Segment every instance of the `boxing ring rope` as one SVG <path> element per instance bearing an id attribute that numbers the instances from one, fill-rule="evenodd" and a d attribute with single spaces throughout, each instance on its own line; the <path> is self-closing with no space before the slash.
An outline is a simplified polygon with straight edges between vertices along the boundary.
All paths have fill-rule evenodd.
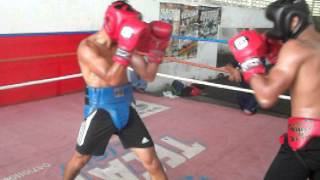
<path id="1" fill-rule="evenodd" d="M 48 54 L 36 56 L 32 56 L 20 57 L 12 58 L 0 59 L 0 63 L 9 62 L 14 62 L 26 60 L 38 60 L 42 59 L 57 58 L 62 57 L 75 56 L 76 54 L 75 52 L 71 52 L 69 53 L 53 54 Z"/>
<path id="2" fill-rule="evenodd" d="M 74 56 L 77 54 L 73 52 L 69 52 L 71 53 L 52 54 L 42 55 L 38 56 L 34 56 L 20 57 L 14 58 L 0 59 L 0 63 L 9 62 L 14 62 L 28 60 L 37 60 L 41 59 L 58 58 L 63 57 Z M 175 62 L 180 64 L 184 64 L 200 68 L 204 68 L 206 69 L 228 73 L 224 68 L 220 68 L 203 64 L 195 63 L 177 58 L 175 57 L 164 57 L 165 62 L 166 61 Z M 143 53 L 139 52 L 139 54 L 144 55 L 146 55 L 146 53 Z"/>
<path id="3" fill-rule="evenodd" d="M 75 56 L 77 54 L 74 52 L 70 52 L 68 53 L 54 54 L 50 54 L 35 56 L 20 57 L 12 58 L 8 58 L 0 59 L 0 63 L 7 62 L 12 62 L 26 60 L 37 60 L 47 58 L 55 58 L 71 56 Z M 177 36 L 173 35 L 172 37 L 171 35 L 171 39 L 176 40 L 187 40 L 194 41 L 207 42 L 218 43 L 227 44 L 228 40 L 221 39 L 207 38 L 202 38 L 190 36 Z M 186 64 L 186 63 L 181 60 L 179 62 L 179 59 L 172 57 L 166 57 L 167 59 L 175 62 Z M 199 67 L 201 66 L 208 69 L 219 71 L 220 70 L 215 67 L 211 67 L 204 65 L 205 66 L 201 65 Z M 196 63 L 190 63 L 187 65 L 191 65 L 198 66 Z M 224 72 L 227 72 L 225 71 L 221 70 Z M 96 31 L 92 32 L 93 33 Z"/>
<path id="4" fill-rule="evenodd" d="M 214 83 L 198 80 L 181 77 L 165 74 L 161 73 L 157 73 L 157 76 L 170 79 L 178 80 L 186 82 L 198 84 L 205 85 L 218 88 L 230 90 L 234 91 L 238 91 L 248 93 L 254 94 L 254 91 L 250 89 L 248 89 L 232 86 L 220 84 Z M 291 100 L 291 96 L 281 95 L 280 94 L 279 99 L 287 100 Z"/>
<path id="5" fill-rule="evenodd" d="M 157 73 L 157 76 L 165 78 L 170 79 L 178 80 L 186 82 L 198 84 L 205 85 L 213 87 L 225 89 L 234 91 L 238 91 L 248 93 L 254 94 L 254 91 L 249 89 L 242 88 L 233 86 L 225 85 L 214 83 L 198 80 L 181 77 L 165 74 L 161 73 Z M 0 90 L 5 90 L 23 87 L 34 85 L 38 85 L 41 84 L 54 82 L 64 80 L 78 78 L 83 76 L 80 72 L 79 74 L 75 74 L 46 79 L 40 80 L 30 81 L 22 83 L 0 86 Z M 282 99 L 287 100 L 291 100 L 290 96 L 280 95 L 279 98 Z M 133 71 L 133 69 L 129 68 L 129 70 Z"/>
<path id="6" fill-rule="evenodd" d="M 54 82 L 64 80 L 77 78 L 82 77 L 82 74 L 80 72 L 79 74 L 75 74 L 63 76 L 52 78 L 44 79 L 40 80 L 28 81 L 23 83 L 13 84 L 8 85 L 0 86 L 0 90 L 5 90 L 17 88 L 29 86 L 42 84 Z"/>
<path id="7" fill-rule="evenodd" d="M 254 90 L 242 88 L 239 87 L 220 84 L 187 78 L 170 75 L 169 74 L 157 73 L 157 76 L 169 79 L 179 80 L 181 81 L 209 86 L 224 89 L 235 91 L 239 91 L 241 92 L 254 94 Z M 64 80 L 78 78 L 82 77 L 81 73 L 77 74 L 74 74 L 46 79 L 30 81 L 16 84 L 12 84 L 8 85 L 0 86 L 0 90 L 6 90 L 23 87 L 48 83 Z M 36 60 L 50 58 L 55 58 L 73 56 L 77 54 L 74 52 L 69 52 L 71 53 L 52 54 L 24 57 L 10 58 L 4 59 L 0 59 L 0 63 L 7 62 L 14 62 L 28 60 Z M 192 62 L 184 60 L 174 57 L 164 57 L 164 61 L 175 62 L 180 64 L 184 64 L 200 68 L 204 68 L 210 70 L 228 73 L 224 68 L 221 68 Z M 172 39 L 184 40 L 201 41 L 209 42 L 222 43 L 226 44 L 228 40 L 221 40 L 204 38 L 200 38 L 184 36 L 172 36 Z M 291 100 L 290 96 L 280 95 L 279 99 L 287 100 Z M 145 53 L 137 52 L 142 55 L 146 55 Z M 130 67 L 129 70 L 133 71 Z"/>
<path id="8" fill-rule="evenodd" d="M 189 36 L 171 36 L 171 39 L 176 40 L 185 40 L 196 41 L 209 42 L 218 43 L 227 44 L 228 42 L 228 40 L 215 39 L 211 38 L 201 38 Z"/>

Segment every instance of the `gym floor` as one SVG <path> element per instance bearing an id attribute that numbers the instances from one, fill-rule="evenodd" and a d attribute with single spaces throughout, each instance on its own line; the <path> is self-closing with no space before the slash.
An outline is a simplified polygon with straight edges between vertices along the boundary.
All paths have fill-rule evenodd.
<path id="1" fill-rule="evenodd" d="M 255 180 L 262 179 L 267 169 L 279 147 L 278 138 L 286 129 L 286 119 L 282 117 L 272 116 L 268 114 L 260 113 L 253 116 L 244 115 L 239 109 L 191 99 L 181 98 L 171 99 L 136 93 L 137 101 L 137 108 L 155 141 L 157 152 L 171 180 Z M 0 131 L 0 180 L 11 179 L 42 180 L 52 180 L 61 179 L 65 164 L 69 159 L 74 151 L 76 140 L 82 117 L 83 92 L 53 98 L 3 107 L 0 110 L 2 117 Z M 115 135 L 111 140 L 104 156 L 93 158 L 81 172 L 77 180 L 106 179 L 110 176 L 112 180 L 121 179 L 148 179 L 143 169 L 129 150 L 124 150 Z"/>

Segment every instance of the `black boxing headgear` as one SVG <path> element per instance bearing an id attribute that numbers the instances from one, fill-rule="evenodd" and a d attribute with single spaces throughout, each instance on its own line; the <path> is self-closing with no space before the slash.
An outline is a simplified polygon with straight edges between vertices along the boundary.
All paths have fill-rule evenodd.
<path id="1" fill-rule="evenodd" d="M 310 13 L 308 5 L 304 0 L 277 0 L 269 5 L 266 10 L 266 17 L 274 23 L 274 27 L 267 34 L 268 36 L 286 41 L 291 38 L 295 38 L 312 23 L 310 17 Z M 291 25 L 293 17 L 298 17 L 299 21 L 297 25 L 291 30 Z"/>

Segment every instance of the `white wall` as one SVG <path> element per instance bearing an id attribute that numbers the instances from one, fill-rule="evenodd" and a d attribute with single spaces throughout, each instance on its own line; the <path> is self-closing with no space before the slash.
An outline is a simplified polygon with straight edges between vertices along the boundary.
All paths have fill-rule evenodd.
<path id="1" fill-rule="evenodd" d="M 222 10 L 221 24 L 220 28 L 267 28 L 272 26 L 271 22 L 266 19 L 265 16 L 265 12 L 263 9 L 253 8 L 230 7 L 229 7 L 223 7 Z"/>
<path id="2" fill-rule="evenodd" d="M 113 0 L 7 0 L 0 0 L 0 15 L 1 19 L 0 24 L 0 34 L 28 33 L 49 32 L 63 32 L 86 31 L 95 31 L 101 28 L 103 21 L 104 12 L 106 8 Z M 159 4 L 158 0 L 131 0 L 130 3 L 144 15 L 144 19 L 148 22 L 154 19 L 159 19 Z"/>
<path id="3" fill-rule="evenodd" d="M 159 19 L 160 5 L 159 0 L 129 0 L 130 4 L 143 14 L 143 17 L 144 21 L 149 22 L 154 21 L 152 20 L 157 20 Z"/>
<path id="4" fill-rule="evenodd" d="M 219 26 L 218 33 L 218 39 L 228 39 L 234 35 L 238 32 L 236 28 L 269 28 L 273 25 L 265 17 L 265 13 L 263 9 L 253 8 L 229 7 L 222 7 L 221 25 Z M 199 79 L 206 79 L 215 78 L 218 73 L 210 70 L 195 68 L 189 66 L 176 64 L 174 63 L 170 63 L 168 64 L 163 64 L 160 69 L 160 73 L 161 72 L 178 76 Z M 223 50 L 228 51 L 228 46 L 224 44 L 212 43 L 204 43 L 200 42 L 198 48 L 198 55 L 196 59 L 191 61 L 202 64 L 207 64 L 212 66 L 216 66 L 217 60 L 218 47 Z M 208 0 L 161 0 L 161 2 L 182 3 L 187 5 L 191 5 L 198 6 L 198 5 L 215 7 L 216 5 L 213 3 L 208 2 Z M 163 88 L 167 84 L 171 82 L 163 79 L 158 79 L 153 83 L 149 84 L 149 90 L 154 91 Z"/>
<path id="5" fill-rule="evenodd" d="M 107 6 L 106 0 L 7 0 L 0 0 L 0 15 L 1 19 L 0 24 L 0 34 L 25 33 L 50 32 L 86 31 L 98 30 L 102 24 L 104 10 Z"/>
<path id="6" fill-rule="evenodd" d="M 204 79 L 213 78 L 216 76 L 217 72 L 205 69 L 198 68 L 186 65 L 174 63 L 165 63 L 161 65 L 159 72 L 176 76 L 189 78 L 200 79 Z M 218 43 L 199 42 L 198 44 L 197 57 L 193 59 L 187 59 L 189 61 L 201 64 L 205 64 L 213 66 L 216 66 L 217 59 Z M 172 80 L 161 78 L 157 78 L 153 83 L 149 83 L 148 88 L 149 91 L 157 91 L 164 88 L 164 87 L 172 82 Z M 160 2 L 178 3 L 193 6 L 200 6 L 198 5 L 206 6 L 217 7 L 211 4 L 206 4 L 199 0 L 160 0 Z M 156 10 L 152 8 L 149 12 L 146 12 L 147 15 L 157 13 L 159 16 L 159 1 L 157 1 L 157 9 Z M 153 0 L 154 3 L 157 0 Z M 134 1 L 130 1 L 133 3 Z"/>
<path id="7" fill-rule="evenodd" d="M 29 33 L 62 32 L 95 31 L 101 28 L 103 21 L 104 12 L 106 8 L 113 0 L 9 0 L 0 0 L 0 34 Z M 223 7 L 222 12 L 222 22 L 221 27 L 225 28 L 244 27 L 265 27 L 271 25 L 262 20 L 262 11 L 257 9 L 246 9 L 234 7 Z M 149 22 L 159 18 L 159 10 L 160 2 L 167 2 L 182 3 L 189 5 L 215 6 L 213 3 L 203 3 L 208 1 L 202 0 L 130 0 L 129 2 L 138 10 L 143 14 L 145 21 Z M 160 68 L 160 72 L 191 78 L 204 79 L 215 76 L 216 72 L 201 69 L 174 63 L 164 63 Z M 199 42 L 197 58 L 191 61 L 194 62 L 216 66 L 218 43 L 209 43 Z M 161 89 L 165 83 L 170 83 L 170 81 L 158 78 L 155 82 L 150 84 L 149 89 L 154 90 Z"/>
<path id="8" fill-rule="evenodd" d="M 261 28 L 271 28 L 272 26 L 272 22 L 266 19 L 265 15 L 265 11 L 264 9 L 252 8 L 230 7 L 223 7 L 222 10 L 221 24 L 219 30 L 218 35 L 219 39 L 228 39 L 235 35 L 236 34 L 240 31 L 236 28 L 248 28 L 252 29 Z M 222 53 L 229 52 L 229 47 L 225 45 L 219 45 L 218 50 L 219 53 Z"/>

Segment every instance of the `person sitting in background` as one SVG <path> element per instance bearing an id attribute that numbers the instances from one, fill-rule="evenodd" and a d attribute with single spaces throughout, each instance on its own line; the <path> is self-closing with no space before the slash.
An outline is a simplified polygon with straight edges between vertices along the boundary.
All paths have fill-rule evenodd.
<path id="1" fill-rule="evenodd" d="M 256 113 L 259 107 L 257 102 L 253 94 L 241 92 L 237 92 L 237 101 L 240 108 L 244 113 L 248 115 L 252 115 Z M 230 81 L 238 83 L 240 87 L 248 89 L 250 88 L 250 85 L 243 81 L 243 78 L 240 71 L 239 66 L 237 62 L 232 61 L 223 67 L 227 70 L 229 74 L 228 79 Z"/>
<path id="2" fill-rule="evenodd" d="M 128 71 L 128 79 L 132 86 L 135 91 L 140 92 L 140 93 L 145 92 L 145 91 L 147 87 L 147 81 L 146 81 L 140 77 L 137 73 L 137 72 L 129 70 Z"/>

